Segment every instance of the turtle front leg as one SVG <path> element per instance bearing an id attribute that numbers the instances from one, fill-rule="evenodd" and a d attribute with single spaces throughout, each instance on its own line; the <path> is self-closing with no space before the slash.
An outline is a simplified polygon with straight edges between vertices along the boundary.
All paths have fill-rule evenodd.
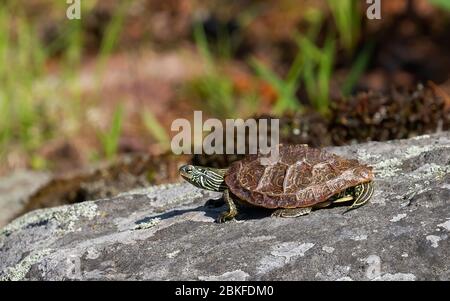
<path id="1" fill-rule="evenodd" d="M 227 188 L 224 192 L 223 197 L 225 201 L 225 202 L 228 206 L 228 211 L 222 212 L 218 218 L 217 221 L 218 223 L 222 223 L 232 219 L 236 216 L 238 212 L 235 204 L 232 198 L 228 189 Z"/>
<path id="2" fill-rule="evenodd" d="M 367 203 L 370 198 L 372 197 L 374 190 L 373 182 L 368 182 L 355 186 L 353 195 L 354 199 L 353 203 L 344 213 L 362 206 Z"/>
<path id="3" fill-rule="evenodd" d="M 310 207 L 307 207 L 303 208 L 286 208 L 278 209 L 272 213 L 272 217 L 296 217 L 309 214 L 311 212 L 312 208 Z"/>

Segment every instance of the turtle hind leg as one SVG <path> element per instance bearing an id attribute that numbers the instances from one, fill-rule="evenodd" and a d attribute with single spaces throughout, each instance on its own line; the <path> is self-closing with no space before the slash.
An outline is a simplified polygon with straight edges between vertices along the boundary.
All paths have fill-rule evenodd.
<path id="1" fill-rule="evenodd" d="M 344 214 L 351 210 L 355 209 L 362 206 L 368 202 L 368 201 L 372 196 L 374 191 L 373 182 L 366 182 L 368 183 L 363 183 L 359 185 L 355 186 L 353 195 L 355 200 L 354 201 L 352 205 L 342 214 Z"/>
<path id="2" fill-rule="evenodd" d="M 232 198 L 228 189 L 224 191 L 223 198 L 225 202 L 228 206 L 228 211 L 222 212 L 218 218 L 217 221 L 218 223 L 222 223 L 232 219 L 236 216 L 238 212 L 235 204 Z"/>
<path id="3" fill-rule="evenodd" d="M 304 215 L 306 215 L 310 213 L 312 209 L 311 207 L 305 207 L 303 208 L 284 208 L 275 210 L 272 214 L 273 217 L 298 217 Z"/>

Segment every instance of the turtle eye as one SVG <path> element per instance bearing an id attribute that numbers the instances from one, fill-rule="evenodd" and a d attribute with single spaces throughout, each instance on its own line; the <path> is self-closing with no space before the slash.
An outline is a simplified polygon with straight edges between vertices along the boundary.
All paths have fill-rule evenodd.
<path id="1" fill-rule="evenodd" d="M 191 166 L 184 166 L 182 169 L 182 171 L 188 174 L 192 174 L 193 172 L 193 167 Z"/>

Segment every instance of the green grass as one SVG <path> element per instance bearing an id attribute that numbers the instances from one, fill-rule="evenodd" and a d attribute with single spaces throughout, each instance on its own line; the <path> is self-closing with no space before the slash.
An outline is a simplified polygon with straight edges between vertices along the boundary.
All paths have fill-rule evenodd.
<path id="1" fill-rule="evenodd" d="M 119 143 L 120 138 L 122 131 L 123 118 L 124 114 L 123 112 L 123 108 L 120 104 L 115 110 L 113 116 L 109 129 L 103 133 L 99 134 L 100 139 L 104 156 L 108 159 L 113 159 L 117 154 Z"/>
<path id="2" fill-rule="evenodd" d="M 28 155 L 31 168 L 42 168 L 49 165 L 35 152 L 46 143 L 56 137 L 70 137 L 81 127 L 87 108 L 81 104 L 82 93 L 78 76 L 78 71 L 81 65 L 84 52 L 83 20 L 62 20 L 60 24 L 60 34 L 52 43 L 44 44 L 40 37 L 37 26 L 25 12 L 25 6 L 17 1 L 6 1 L 0 8 L 0 88 L 0 163 L 4 160 L 6 155 L 13 149 Z M 126 10 L 130 1 L 122 1 L 107 27 L 98 56 L 98 79 L 104 71 L 105 63 L 115 48 L 122 29 Z M 117 130 L 114 125 L 112 130 L 102 140 L 106 156 L 113 156 Z M 58 66 L 60 71 L 57 78 L 50 80 L 47 67 L 48 60 L 58 58 Z M 82 2 L 82 15 L 86 16 L 94 2 Z M 54 3 L 55 8 L 64 12 L 67 4 Z M 94 103 L 97 99 L 85 100 L 90 103 Z M 118 123 L 116 115 L 113 123 Z"/>
<path id="3" fill-rule="evenodd" d="M 337 50 L 337 41 L 351 56 L 359 40 L 361 26 L 361 19 L 357 0 L 327 0 L 336 25 L 339 41 L 332 30 L 328 30 L 328 35 L 320 47 L 317 41 L 326 16 L 320 10 L 312 9 L 306 12 L 305 18 L 309 25 L 306 33 L 302 35 L 298 34 L 295 37 L 299 50 L 284 78 L 259 60 L 253 58 L 248 62 L 258 76 L 274 88 L 277 93 L 277 98 L 272 110 L 274 114 L 282 114 L 288 111 L 297 111 L 302 110 L 302 105 L 297 96 L 298 91 L 302 88 L 306 91 L 310 104 L 318 111 L 323 114 L 328 114 L 330 106 L 330 84 L 334 69 L 335 57 Z M 198 50 L 201 55 L 206 66 L 206 74 L 191 82 L 190 87 L 202 101 L 202 107 L 216 116 L 227 117 L 235 116 L 238 111 L 236 107 L 237 98 L 233 90 L 233 82 L 218 68 L 218 59 L 212 53 L 207 39 L 201 25 L 197 24 L 194 29 L 194 36 Z M 343 94 L 349 95 L 368 64 L 373 46 L 371 43 L 361 51 L 354 62 L 342 88 Z M 219 45 L 224 51 L 218 58 L 231 57 L 229 36 L 223 35 L 223 39 L 219 39 Z M 249 94 L 248 99 L 253 99 Z M 252 104 L 258 104 L 257 100 Z"/>
<path id="4" fill-rule="evenodd" d="M 100 80 L 110 57 L 116 49 L 131 1 L 120 1 L 104 33 L 97 59 L 96 90 L 99 94 L 89 99 L 83 99 L 78 73 L 84 56 L 85 42 L 83 24 L 84 20 L 62 20 L 62 30 L 58 38 L 50 45 L 44 45 L 35 26 L 24 11 L 24 6 L 17 1 L 7 1 L 0 8 L 0 163 L 13 146 L 29 155 L 31 167 L 44 169 L 48 164 L 36 152 L 46 143 L 56 137 L 70 137 L 79 130 L 86 115 L 86 103 L 96 103 L 100 97 Z M 273 108 L 274 113 L 280 114 L 285 112 L 303 110 L 297 95 L 300 89 L 304 89 L 312 106 L 322 113 L 329 112 L 330 79 L 332 75 L 337 44 L 353 53 L 359 38 L 361 17 L 355 0 L 328 0 L 338 33 L 339 43 L 332 34 L 319 44 L 319 34 L 323 28 L 325 16 L 320 10 L 311 10 L 305 15 L 309 24 L 306 34 L 294 37 L 299 49 L 285 75 L 281 76 L 260 61 L 252 58 L 249 63 L 256 75 L 268 83 L 276 90 L 278 97 Z M 227 64 L 233 56 L 237 41 L 224 30 L 219 31 L 218 44 L 210 45 L 201 25 L 197 24 L 194 29 L 194 36 L 197 48 L 205 64 L 205 74 L 188 83 L 189 89 L 205 111 L 219 118 L 226 118 L 251 115 L 258 110 L 260 104 L 257 90 L 236 93 L 233 80 L 224 70 L 223 66 Z M 97 135 L 102 149 L 97 152 L 109 159 L 116 156 L 124 118 L 124 110 L 120 105 L 115 111 L 109 129 Z M 350 94 L 357 81 L 364 71 L 370 58 L 371 48 L 366 48 L 358 55 L 342 88 L 343 94 Z M 166 147 L 169 141 L 167 133 L 150 111 L 144 111 L 141 116 L 143 124 L 161 146 Z M 55 82 L 48 82 L 47 62 L 56 57 L 61 71 Z M 82 15 L 86 16 L 96 1 L 82 1 Z M 429 1 L 444 8 L 450 2 L 441 0 Z M 62 1 L 57 3 L 58 9 L 63 11 L 68 6 Z M 258 13 L 247 15 L 247 23 Z"/>
<path id="5" fill-rule="evenodd" d="M 166 130 L 161 124 L 153 113 L 149 110 L 145 110 L 141 112 L 141 117 L 144 125 L 149 133 L 155 138 L 159 145 L 163 150 L 167 150 L 170 149 L 170 138 Z"/>
<path id="6" fill-rule="evenodd" d="M 301 103 L 296 95 L 301 87 L 305 90 L 311 105 L 318 111 L 323 114 L 327 114 L 329 110 L 330 100 L 329 101 L 330 87 L 330 83 L 333 71 L 336 48 L 334 35 L 329 34 L 325 41 L 323 46 L 319 47 L 316 43 L 324 20 L 324 16 L 322 12 L 316 9 L 309 9 L 305 14 L 305 19 L 308 23 L 308 29 L 304 34 L 294 33 L 294 39 L 297 43 L 298 47 L 298 51 L 285 78 L 281 77 L 272 70 L 258 61 L 252 59 L 251 63 L 258 76 L 270 84 L 276 91 L 278 95 L 273 111 L 276 114 L 281 114 L 288 111 L 297 111 L 302 109 Z"/>
<path id="7" fill-rule="evenodd" d="M 131 3 L 131 1 L 127 0 L 123 0 L 119 2 L 119 5 L 106 28 L 101 44 L 98 56 L 98 61 L 97 66 L 99 74 L 103 74 L 105 66 L 105 64 L 115 48 L 122 32 L 126 14 Z"/>
<path id="8" fill-rule="evenodd" d="M 236 101 L 233 84 L 232 80 L 226 75 L 222 71 L 215 60 L 216 60 L 211 51 L 205 33 L 201 24 L 197 23 L 194 28 L 194 38 L 199 52 L 205 65 L 205 73 L 189 82 L 187 86 L 187 94 L 193 98 L 201 101 L 202 108 L 215 116 L 222 118 L 227 118 L 236 116 L 238 113 L 236 106 Z"/>
<path id="9" fill-rule="evenodd" d="M 296 96 L 297 91 L 300 83 L 299 81 L 302 70 L 302 59 L 300 51 L 291 66 L 286 78 L 282 78 L 275 72 L 258 60 L 253 58 L 250 63 L 259 77 L 271 85 L 276 91 L 278 96 L 275 104 L 272 111 L 276 114 L 281 114 L 287 111 L 296 111 L 302 107 Z"/>
<path id="10" fill-rule="evenodd" d="M 366 69 L 372 55 L 375 43 L 372 40 L 370 43 L 369 41 L 356 58 L 356 59 L 351 68 L 349 74 L 346 78 L 344 83 L 343 83 L 341 91 L 344 96 L 349 96 L 352 92 L 354 86 L 355 86 Z"/>
<path id="11" fill-rule="evenodd" d="M 194 27 L 194 37 L 197 49 L 205 66 L 205 73 L 187 83 L 183 92 L 186 93 L 186 96 L 195 103 L 200 104 L 201 109 L 214 116 L 221 119 L 230 118 L 235 118 L 254 114 L 260 108 L 260 103 L 257 92 L 254 86 L 245 91 L 236 91 L 233 80 L 230 75 L 226 73 L 224 66 L 229 63 L 234 50 L 233 46 L 237 46 L 240 36 L 232 37 L 235 39 L 232 44 L 231 37 L 224 33 L 220 37 L 217 45 L 211 45 L 207 39 L 202 24 L 198 23 Z M 240 17 L 240 25 L 244 26 L 249 23 L 256 13 L 251 12 Z M 210 48 L 223 46 L 225 50 L 213 52 Z"/>
<path id="12" fill-rule="evenodd" d="M 212 72 L 213 72 L 215 68 L 214 59 L 211 53 L 207 38 L 204 30 L 201 23 L 196 23 L 194 26 L 194 38 L 196 45 L 197 48 L 207 68 L 207 71 Z"/>
<path id="13" fill-rule="evenodd" d="M 311 31 L 309 36 L 297 34 L 296 38 L 298 45 L 298 52 L 285 78 L 280 77 L 278 74 L 257 60 L 253 59 L 251 63 L 257 75 L 272 86 L 276 90 L 278 97 L 273 108 L 274 114 L 281 114 L 288 111 L 294 112 L 302 109 L 301 104 L 296 95 L 302 84 L 303 84 L 311 104 L 315 109 L 324 114 L 328 113 L 329 107 L 329 102 L 330 82 L 334 65 L 335 45 L 334 38 L 330 35 L 326 40 L 322 48 L 318 47 L 313 41 L 312 37 L 316 35 L 319 31 Z"/>
<path id="14" fill-rule="evenodd" d="M 324 43 L 323 48 L 319 48 L 311 39 L 305 36 L 298 35 L 297 40 L 302 58 L 304 64 L 302 77 L 309 100 L 312 106 L 318 111 L 323 114 L 328 113 L 330 100 L 329 101 L 330 83 L 334 64 L 335 46 L 334 36 L 329 35 Z"/>
<path id="15" fill-rule="evenodd" d="M 105 30 L 97 57 L 96 91 L 101 92 L 101 84 L 100 80 L 105 72 L 106 71 L 105 67 L 108 60 L 115 49 L 120 36 L 122 32 L 126 13 L 131 3 L 129 0 L 125 0 L 120 2 Z M 124 110 L 122 105 L 118 105 L 115 110 L 111 122 L 110 129 L 103 133 L 99 134 L 101 144 L 104 157 L 109 160 L 113 159 L 117 156 L 119 143 L 122 132 L 122 128 L 124 116 Z M 91 101 L 96 101 L 96 98 Z"/>
<path id="16" fill-rule="evenodd" d="M 448 11 L 450 11 L 450 1 L 446 0 L 429 0 L 431 4 L 435 5 L 435 6 L 439 7 Z"/>
<path id="17" fill-rule="evenodd" d="M 361 32 L 361 15 L 359 11 L 359 0 L 328 0 L 328 4 L 334 19 L 339 36 L 340 41 L 345 49 L 351 54 L 355 48 L 359 39 Z"/>
<path id="18" fill-rule="evenodd" d="M 16 11 L 14 16 L 8 6 L 2 6 L 0 10 L 0 58 L 2 62 L 0 66 L 0 138 L 1 148 L 4 149 L 10 143 L 21 143 L 27 151 L 35 149 L 46 135 L 46 131 L 41 125 L 40 115 L 42 107 L 35 104 L 34 100 L 36 90 L 34 79 L 42 75 L 45 61 L 47 57 L 46 51 L 40 46 L 40 42 L 34 30 L 20 11 Z M 11 24 L 15 16 L 15 26 L 16 34 L 12 36 L 12 29 Z"/>

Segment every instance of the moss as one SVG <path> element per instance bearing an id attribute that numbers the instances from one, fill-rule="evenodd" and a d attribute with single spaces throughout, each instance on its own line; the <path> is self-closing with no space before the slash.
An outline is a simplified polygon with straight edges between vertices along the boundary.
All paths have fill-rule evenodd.
<path id="1" fill-rule="evenodd" d="M 411 175 L 407 175 L 413 179 L 418 180 L 422 180 L 428 178 L 443 178 L 446 174 L 450 173 L 450 166 L 442 166 L 432 163 L 428 164 L 428 163 L 422 166 L 414 171 Z"/>
<path id="2" fill-rule="evenodd" d="M 150 221 L 140 223 L 135 226 L 134 229 L 135 230 L 139 230 L 152 228 L 153 227 L 160 223 L 161 219 L 159 218 L 153 218 L 149 220 Z"/>
<path id="3" fill-rule="evenodd" d="M 400 170 L 399 165 L 400 167 L 402 163 L 403 162 L 396 158 L 392 158 L 394 159 L 387 159 L 373 165 L 378 177 L 379 176 L 383 178 L 386 177 L 393 177 L 397 175 L 397 174 Z"/>
<path id="4" fill-rule="evenodd" d="M 446 146 L 442 147 L 426 145 L 427 146 L 412 146 L 407 148 L 406 150 L 402 151 L 402 155 L 397 158 L 393 158 L 384 160 L 377 163 L 373 165 L 377 174 L 381 177 L 393 177 L 397 175 L 401 171 L 400 167 L 403 163 L 406 160 L 417 157 L 422 154 L 429 151 L 442 149 L 446 149 L 450 148 Z M 447 173 L 449 169 L 433 164 L 428 165 L 429 170 L 424 170 L 424 177 L 426 177 L 435 172 L 435 171 L 440 174 Z M 361 158 L 364 159 L 373 158 L 368 153 L 361 153 Z"/>
<path id="5" fill-rule="evenodd" d="M 41 261 L 43 258 L 51 253 L 51 249 L 44 249 L 40 251 L 34 252 L 27 256 L 23 259 L 17 264 L 13 267 L 9 267 L 3 275 L 0 275 L 0 281 L 18 281 L 23 280 L 33 265 Z"/>
<path id="6" fill-rule="evenodd" d="M 98 215 L 96 203 L 90 202 L 84 202 L 82 203 L 65 206 L 34 211 L 16 219 L 5 227 L 0 232 L 0 236 L 4 235 L 8 235 L 17 231 L 37 225 L 47 224 L 47 221 L 54 220 L 58 225 L 59 231 L 66 232 L 75 232 L 75 222 L 81 217 L 92 219 Z"/>
<path id="7" fill-rule="evenodd" d="M 423 146 L 418 146 L 414 145 L 412 146 L 407 148 L 404 155 L 404 158 L 407 159 L 411 158 L 416 157 L 425 152 L 428 152 L 432 150 L 436 150 L 440 148 L 441 147 L 434 147 L 429 145 Z"/>
<path id="8" fill-rule="evenodd" d="M 364 162 L 374 160 L 378 160 L 380 157 L 380 155 L 376 154 L 372 154 L 368 153 L 366 149 L 358 149 L 357 151 L 357 155 L 360 160 Z"/>

